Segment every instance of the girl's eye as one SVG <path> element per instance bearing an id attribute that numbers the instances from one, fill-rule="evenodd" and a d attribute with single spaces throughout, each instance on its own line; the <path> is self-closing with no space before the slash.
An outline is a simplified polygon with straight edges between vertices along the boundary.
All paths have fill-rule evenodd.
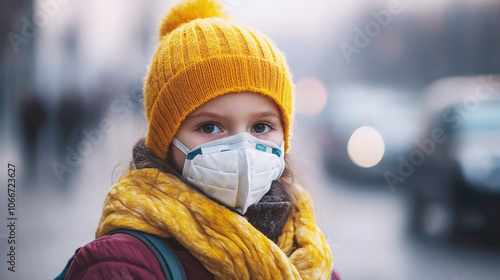
<path id="1" fill-rule="evenodd" d="M 270 131 L 270 126 L 266 124 L 262 123 L 257 123 L 259 124 L 254 125 L 251 130 L 254 133 L 265 133 L 269 131 Z"/>
<path id="2" fill-rule="evenodd" d="M 207 134 L 212 134 L 219 133 L 221 131 L 219 127 L 216 125 L 212 123 L 208 123 L 203 125 L 199 128 L 199 132 L 200 131 Z"/>

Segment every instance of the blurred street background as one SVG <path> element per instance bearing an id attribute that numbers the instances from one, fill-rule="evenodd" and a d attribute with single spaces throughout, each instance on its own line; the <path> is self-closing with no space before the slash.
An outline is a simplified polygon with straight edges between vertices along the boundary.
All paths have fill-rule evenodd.
<path id="1" fill-rule="evenodd" d="M 300 180 L 313 195 L 317 220 L 333 250 L 335 268 L 345 280 L 500 280 L 500 85 L 500 1 L 440 0 L 436 1 L 384 0 L 305 1 L 221 0 L 229 15 L 273 39 L 286 56 L 294 75 L 297 115 L 291 153 L 296 156 L 304 176 Z M 0 279 L 52 279 L 60 272 L 75 249 L 93 240 L 107 191 L 127 167 L 132 157 L 132 146 L 147 132 L 142 103 L 142 81 L 158 39 L 158 26 L 164 13 L 178 1 L 152 0 L 1 0 L 0 7 L 0 156 L 2 168 L 0 176 Z M 10 240 L 9 217 L 17 217 L 15 232 L 15 272 L 9 271 Z M 8 164 L 15 165 L 15 211 L 9 214 Z"/>

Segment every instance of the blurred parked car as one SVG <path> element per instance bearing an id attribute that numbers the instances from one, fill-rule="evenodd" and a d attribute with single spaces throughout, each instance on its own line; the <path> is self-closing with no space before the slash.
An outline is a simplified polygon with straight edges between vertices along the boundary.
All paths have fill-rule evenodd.
<path id="1" fill-rule="evenodd" d="M 412 93 L 396 89 L 377 86 L 363 85 L 342 86 L 331 90 L 327 103 L 321 117 L 323 124 L 319 136 L 325 169 L 334 176 L 341 179 L 355 181 L 385 183 L 384 172 L 397 168 L 398 158 L 411 147 L 411 141 L 416 137 L 416 107 L 415 98 Z M 366 153 L 380 149 L 383 156 L 375 166 L 365 167 L 356 160 L 352 153 L 358 151 Z M 361 138 L 348 148 L 348 144 L 354 133 L 361 127 L 369 127 L 376 134 L 360 135 Z M 379 141 L 380 137 L 384 142 Z"/>
<path id="2" fill-rule="evenodd" d="M 419 141 L 427 144 L 413 147 L 413 151 L 421 151 L 425 158 L 414 166 L 414 171 L 407 179 L 410 202 L 410 229 L 414 235 L 437 239 L 450 239 L 486 233 L 496 235 L 500 230 L 500 76 L 484 76 L 482 77 L 458 77 L 441 80 L 430 85 L 423 95 L 422 119 L 423 129 Z"/>

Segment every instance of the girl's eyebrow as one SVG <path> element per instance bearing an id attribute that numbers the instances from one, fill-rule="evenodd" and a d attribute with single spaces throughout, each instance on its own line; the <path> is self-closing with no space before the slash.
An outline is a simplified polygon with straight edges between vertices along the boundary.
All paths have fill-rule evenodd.
<path id="1" fill-rule="evenodd" d="M 203 111 L 194 114 L 189 116 L 190 119 L 201 118 L 224 118 L 224 114 L 221 114 L 217 112 Z M 257 112 L 252 114 L 252 117 L 261 118 L 270 118 L 268 117 L 280 119 L 280 117 L 276 112 L 270 111 L 260 111 L 262 112 Z"/>
<path id="2" fill-rule="evenodd" d="M 253 115 L 254 117 L 261 118 L 270 118 L 268 117 L 280 119 L 280 116 L 276 113 L 272 111 L 263 111 L 265 112 L 260 112 Z"/>
<path id="3" fill-rule="evenodd" d="M 189 116 L 190 119 L 195 118 L 222 118 L 223 116 L 223 115 L 216 112 L 212 112 L 202 111 L 198 113 L 196 113 L 194 114 Z"/>

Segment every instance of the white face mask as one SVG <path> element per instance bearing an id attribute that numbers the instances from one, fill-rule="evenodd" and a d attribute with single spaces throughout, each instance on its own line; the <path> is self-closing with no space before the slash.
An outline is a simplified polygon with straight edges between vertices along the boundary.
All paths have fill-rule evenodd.
<path id="1" fill-rule="evenodd" d="M 280 177 L 283 172 L 285 166 L 283 148 L 271 142 L 259 139 L 248 133 L 242 133 L 231 136 L 206 143 L 189 150 L 176 137 L 172 143 L 179 148 L 186 156 L 182 174 L 183 178 L 197 187 L 208 197 L 242 214 L 246 212 L 249 206 L 259 201 L 270 189 L 272 182 Z"/>

